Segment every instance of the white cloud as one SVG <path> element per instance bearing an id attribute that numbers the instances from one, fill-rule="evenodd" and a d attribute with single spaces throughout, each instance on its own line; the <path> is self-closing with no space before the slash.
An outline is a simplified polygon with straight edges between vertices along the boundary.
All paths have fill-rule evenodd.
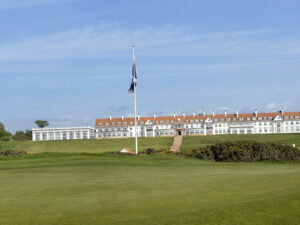
<path id="1" fill-rule="evenodd" d="M 300 40 L 295 40 L 291 41 L 285 40 L 264 39 L 264 34 L 269 34 L 273 31 L 269 29 L 241 30 L 225 32 L 207 33 L 197 32 L 190 28 L 170 25 L 154 28 L 150 26 L 145 26 L 135 29 L 129 28 L 118 23 L 108 23 L 100 22 L 100 23 L 46 36 L 40 36 L 11 43 L 0 44 L 0 63 L 6 63 L 26 62 L 26 66 L 30 65 L 29 62 L 33 62 L 35 67 L 38 65 L 36 61 L 59 60 L 79 58 L 120 56 L 130 54 L 130 46 L 134 42 L 140 55 L 146 55 L 152 57 L 192 57 L 223 58 L 223 61 L 203 62 L 194 62 L 190 65 L 187 65 L 188 61 L 186 60 L 181 64 L 172 65 L 168 64 L 167 67 L 175 70 L 181 67 L 197 70 L 202 69 L 212 69 L 244 67 L 259 65 L 267 65 L 293 63 L 298 63 L 300 60 L 300 46 Z M 16 70 L 16 67 L 11 66 L 6 70 Z M 56 69 L 51 67 L 46 71 L 51 71 Z M 37 68 L 36 71 L 45 71 L 45 70 Z M 21 67 L 22 70 L 27 68 Z M 158 65 L 162 67 L 165 65 Z"/>
<path id="2" fill-rule="evenodd" d="M 289 101 L 285 101 L 280 103 L 271 102 L 268 104 L 267 104 L 265 108 L 267 109 L 265 110 L 270 110 L 274 111 L 283 109 L 286 110 L 290 109 L 291 106 L 293 106 L 293 103 Z"/>

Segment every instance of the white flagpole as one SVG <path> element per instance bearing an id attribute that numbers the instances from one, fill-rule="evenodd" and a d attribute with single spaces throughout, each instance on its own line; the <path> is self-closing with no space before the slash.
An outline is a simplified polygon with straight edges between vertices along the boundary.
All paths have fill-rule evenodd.
<path id="1" fill-rule="evenodd" d="M 134 87 L 133 85 L 134 91 L 134 108 L 135 124 L 135 142 L 136 154 L 138 154 L 138 138 L 137 123 L 137 118 L 136 111 L 137 113 L 136 100 L 136 81 L 134 76 L 133 80 L 134 78 Z M 135 60 L 134 47 L 136 46 L 132 45 L 133 53 L 133 61 L 135 64 Z"/>

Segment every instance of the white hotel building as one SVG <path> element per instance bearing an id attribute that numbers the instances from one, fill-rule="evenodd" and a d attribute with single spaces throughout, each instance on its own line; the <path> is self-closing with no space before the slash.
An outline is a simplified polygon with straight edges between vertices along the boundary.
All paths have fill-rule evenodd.
<path id="1" fill-rule="evenodd" d="M 253 113 L 239 114 L 238 112 L 234 114 L 216 114 L 214 113 L 209 115 L 204 113 L 197 115 L 195 113 L 192 115 L 178 115 L 158 117 L 155 114 L 151 117 L 141 117 L 138 113 L 137 122 L 137 132 L 139 137 L 152 137 L 163 136 L 186 135 L 211 135 L 234 134 L 260 134 L 295 133 L 300 133 L 300 112 L 283 112 L 283 111 L 271 113 L 259 113 L 256 111 Z M 120 118 L 114 118 L 110 117 L 105 119 L 96 119 L 95 128 L 88 127 L 82 128 L 53 128 L 33 129 L 33 140 L 63 140 L 67 139 L 116 138 L 126 138 L 135 136 L 135 131 L 134 118 L 126 118 L 123 116 Z"/>

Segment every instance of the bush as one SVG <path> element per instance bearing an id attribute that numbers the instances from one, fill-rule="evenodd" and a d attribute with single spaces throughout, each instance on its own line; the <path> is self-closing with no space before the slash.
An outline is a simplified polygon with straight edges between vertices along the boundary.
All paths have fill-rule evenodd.
<path id="1" fill-rule="evenodd" d="M 207 146 L 201 149 L 194 149 L 192 152 L 192 156 L 199 159 L 206 160 L 213 160 L 215 159 L 215 155 L 214 155 L 213 151 L 210 150 L 210 146 Z"/>
<path id="2" fill-rule="evenodd" d="M 192 150 L 193 157 L 206 160 L 213 160 L 222 162 L 227 161 L 232 161 L 236 162 L 241 161 L 245 162 L 256 161 L 289 161 L 300 160 L 300 151 L 293 147 L 280 144 L 264 143 L 260 143 L 249 141 L 239 141 L 235 142 L 231 142 L 217 143 L 211 146 L 207 146 L 199 149 Z"/>

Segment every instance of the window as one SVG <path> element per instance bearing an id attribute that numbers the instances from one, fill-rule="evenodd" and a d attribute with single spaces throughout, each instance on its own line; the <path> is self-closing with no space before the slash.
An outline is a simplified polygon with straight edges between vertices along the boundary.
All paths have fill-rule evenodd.
<path id="1" fill-rule="evenodd" d="M 252 120 L 256 120 L 256 117 L 252 117 Z"/>
<path id="2" fill-rule="evenodd" d="M 250 121 L 251 120 L 250 117 L 247 117 L 247 120 Z"/>
<path id="3" fill-rule="evenodd" d="M 62 135 L 62 139 L 65 140 L 67 139 L 67 132 L 63 132 Z"/>
<path id="4" fill-rule="evenodd" d="M 102 123 L 98 123 L 99 127 L 100 126 L 104 125 Z"/>
<path id="5" fill-rule="evenodd" d="M 123 125 L 126 125 L 127 123 L 128 122 L 123 122 Z"/>
<path id="6" fill-rule="evenodd" d="M 258 120 L 262 120 L 262 117 L 258 117 Z"/>
<path id="7" fill-rule="evenodd" d="M 295 119 L 299 119 L 299 116 L 295 116 Z"/>
<path id="8" fill-rule="evenodd" d="M 272 120 L 272 117 L 268 117 L 269 120 Z"/>
<path id="9" fill-rule="evenodd" d="M 240 121 L 243 121 L 243 118 L 239 118 Z"/>
<path id="10" fill-rule="evenodd" d="M 195 122 L 199 122 L 198 118 L 197 120 L 196 118 Z"/>
<path id="11" fill-rule="evenodd" d="M 230 118 L 227 118 L 226 121 L 230 121 Z"/>
<path id="12" fill-rule="evenodd" d="M 264 120 L 267 120 L 267 117 L 264 117 Z"/>
<path id="13" fill-rule="evenodd" d="M 108 124 L 110 123 L 105 123 L 106 126 L 110 125 Z"/>
<path id="14" fill-rule="evenodd" d="M 40 134 L 38 133 L 35 134 L 35 139 L 38 140 L 40 140 Z"/>
<path id="15" fill-rule="evenodd" d="M 116 124 L 120 125 L 123 123 L 119 122 Z"/>
<path id="16" fill-rule="evenodd" d="M 60 140 L 61 138 L 60 132 L 55 132 L 55 140 Z"/>

